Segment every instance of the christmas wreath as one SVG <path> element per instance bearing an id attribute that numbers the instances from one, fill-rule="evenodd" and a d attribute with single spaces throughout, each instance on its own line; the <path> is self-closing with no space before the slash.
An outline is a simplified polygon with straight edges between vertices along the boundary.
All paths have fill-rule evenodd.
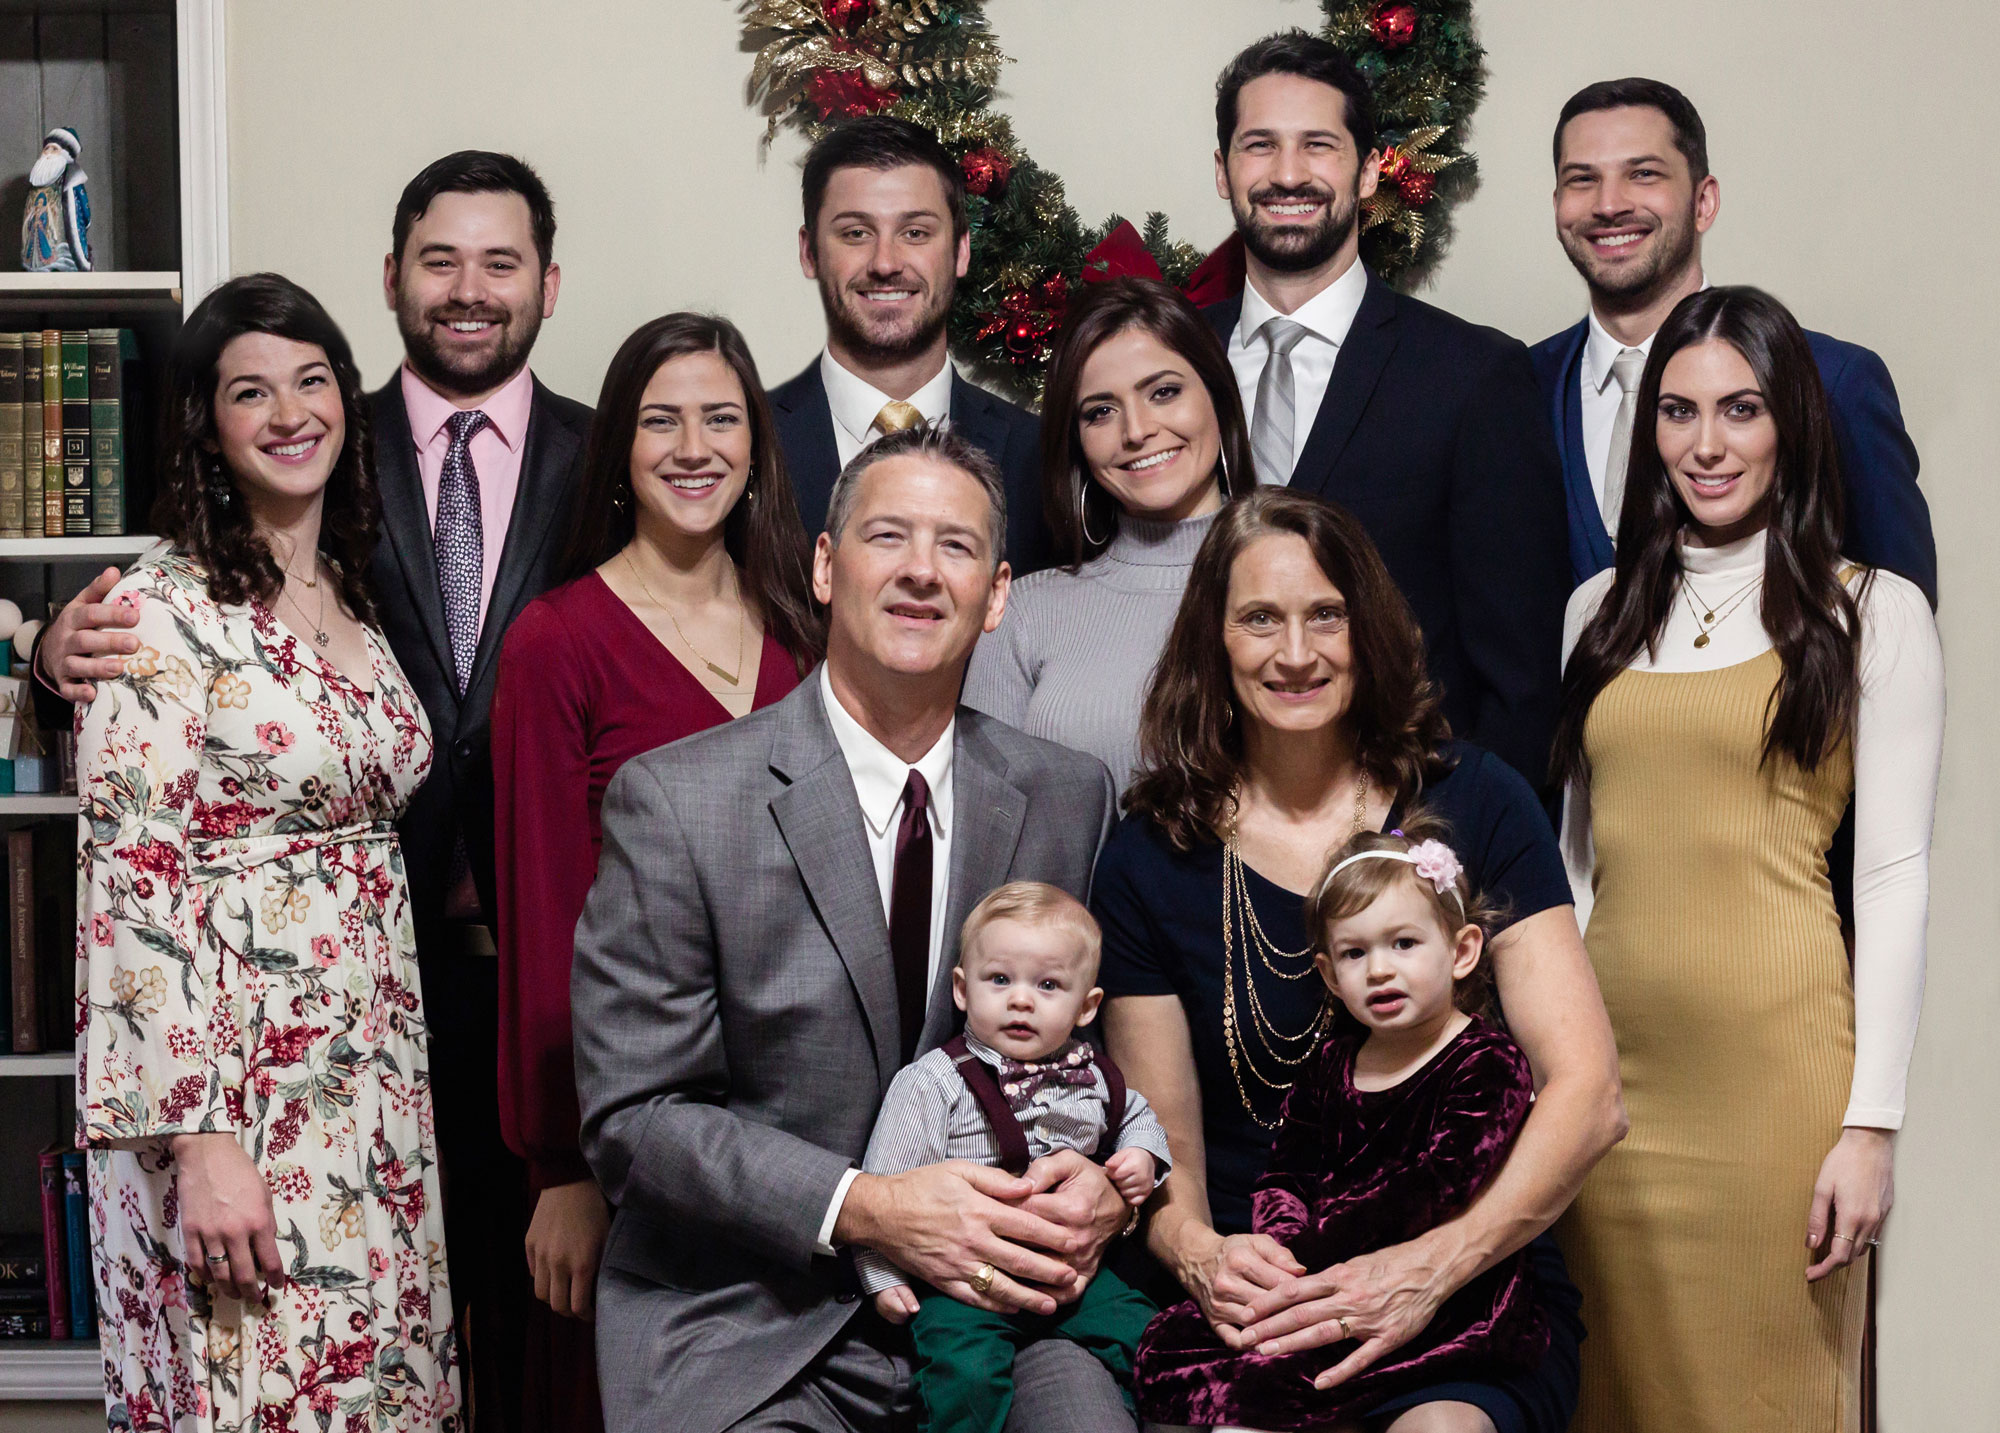
<path id="1" fill-rule="evenodd" d="M 971 271 L 960 285 L 948 328 L 954 352 L 989 381 L 1030 400 L 1038 398 L 1046 364 L 1072 285 L 1111 273 L 1156 272 L 1204 304 L 1236 292 L 1242 282 L 1241 248 L 1233 239 L 1209 256 L 1169 237 L 1164 214 L 1148 214 L 1139 230 L 1116 215 L 1089 229 L 1066 199 L 1061 178 L 1033 162 L 991 100 L 1004 57 L 986 20 L 984 0 L 750 0 L 745 30 L 759 44 L 749 88 L 777 125 L 790 122 L 812 139 L 843 119 L 885 112 L 925 125 L 956 155 L 965 173 L 973 235 Z M 1374 85 L 1383 145 L 1381 184 L 1362 212 L 1363 260 L 1385 280 L 1407 286 L 1425 275 L 1443 255 L 1451 208 L 1473 188 L 1476 160 L 1464 147 L 1466 123 L 1481 94 L 1483 52 L 1472 31 L 1471 0 L 1322 0 L 1324 36 L 1347 51 Z"/>

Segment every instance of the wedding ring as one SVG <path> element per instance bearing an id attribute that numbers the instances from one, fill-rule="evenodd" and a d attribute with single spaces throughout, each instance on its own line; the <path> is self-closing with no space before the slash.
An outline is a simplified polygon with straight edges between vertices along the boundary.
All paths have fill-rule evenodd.
<path id="1" fill-rule="evenodd" d="M 1335 1316 L 1334 1320 L 1339 1326 L 1341 1330 L 1341 1341 L 1349 1341 L 1352 1337 L 1344 1318 L 1339 1316 Z"/>
<path id="2" fill-rule="evenodd" d="M 209 1264 L 226 1264 L 229 1260 L 228 1254 L 219 1254 L 206 1256 L 205 1262 Z"/>
<path id="3" fill-rule="evenodd" d="M 982 1262 L 977 1267 L 968 1280 L 969 1287 L 977 1294 L 984 1295 L 989 1292 L 997 1272 L 993 1264 L 989 1262 Z"/>
<path id="4" fill-rule="evenodd" d="M 1881 1242 L 1879 1238 L 1872 1238 L 1866 1241 L 1868 1248 L 1878 1248 Z"/>

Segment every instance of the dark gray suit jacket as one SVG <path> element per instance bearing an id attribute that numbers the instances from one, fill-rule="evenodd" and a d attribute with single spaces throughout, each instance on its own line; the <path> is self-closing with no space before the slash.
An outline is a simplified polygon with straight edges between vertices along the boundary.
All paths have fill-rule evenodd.
<path id="1" fill-rule="evenodd" d="M 616 1210 L 604 1265 L 657 1288 L 644 1312 L 659 1321 L 646 1368 L 603 1368 L 602 1377 L 671 1391 L 675 1427 L 696 1433 L 728 1427 L 777 1392 L 832 1340 L 858 1305 L 840 1300 L 837 1262 L 814 1254 L 817 1232 L 843 1172 L 861 1160 L 880 1102 L 900 1064 L 896 991 L 886 920 L 852 777 L 827 720 L 816 672 L 780 703 L 632 760 L 613 779 L 604 799 L 602 861 L 577 933 L 572 993 L 583 1151 Z M 1113 781 L 1100 762 L 960 707 L 955 735 L 949 908 L 920 1051 L 944 1042 L 958 1023 L 948 980 L 960 925 L 977 899 L 1009 879 L 1042 879 L 1084 897 L 1098 849 L 1115 813 Z"/>

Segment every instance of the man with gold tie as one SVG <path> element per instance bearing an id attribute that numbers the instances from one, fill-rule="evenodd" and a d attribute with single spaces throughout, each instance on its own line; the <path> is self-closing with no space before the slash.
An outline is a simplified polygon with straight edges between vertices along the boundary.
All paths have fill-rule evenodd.
<path id="1" fill-rule="evenodd" d="M 964 175 L 944 147 L 923 127 L 884 115 L 857 119 L 834 128 L 815 143 L 804 161 L 800 263 L 805 276 L 817 282 L 829 332 L 825 349 L 803 372 L 771 392 L 784 459 L 808 533 L 822 528 L 834 480 L 843 466 L 878 437 L 922 423 L 952 428 L 991 458 L 1003 475 L 1008 497 L 1007 561 L 1017 577 L 1052 561 L 1042 515 L 1035 417 L 961 377 L 948 360 L 946 326 L 958 279 L 968 271 L 971 247 Z"/>

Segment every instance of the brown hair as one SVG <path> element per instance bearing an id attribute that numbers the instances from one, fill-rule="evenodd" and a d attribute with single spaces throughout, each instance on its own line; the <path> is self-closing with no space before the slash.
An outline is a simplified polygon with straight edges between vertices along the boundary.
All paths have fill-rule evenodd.
<path id="1" fill-rule="evenodd" d="M 1215 412 L 1220 436 L 1218 478 L 1225 500 L 1247 494 L 1257 486 L 1253 455 L 1236 380 L 1223 347 L 1211 326 L 1184 295 L 1162 282 L 1137 276 L 1086 285 L 1071 305 L 1051 360 L 1043 399 L 1040 447 L 1044 514 L 1055 548 L 1072 570 L 1104 550 L 1111 538 L 1095 539 L 1092 532 L 1115 533 L 1118 504 L 1090 475 L 1077 430 L 1079 393 L 1084 366 L 1104 342 L 1127 331 L 1142 330 L 1184 360 L 1207 391 Z"/>
<path id="2" fill-rule="evenodd" d="M 1427 840 L 1450 845 L 1448 823 L 1423 811 L 1407 813 L 1401 826 L 1390 832 L 1359 832 L 1333 852 L 1306 900 L 1306 919 L 1315 952 L 1332 956 L 1329 937 L 1334 923 L 1363 911 L 1391 887 L 1406 883 L 1419 892 L 1436 915 L 1442 930 L 1452 939 L 1465 925 L 1476 925 L 1489 944 L 1505 913 L 1475 894 L 1462 868 L 1448 896 L 1404 860 L 1365 859 L 1341 869 L 1343 861 L 1370 850 L 1406 853 Z M 1454 983 L 1454 1001 L 1464 1013 L 1491 1017 L 1495 1004 L 1494 982 L 1485 950 L 1472 973 Z"/>
<path id="3" fill-rule="evenodd" d="M 1858 602 L 1836 573 L 1845 504 L 1835 434 L 1819 370 L 1804 332 L 1783 305 L 1759 289 L 1739 286 L 1712 288 L 1684 297 L 1659 330 L 1641 377 L 1625 492 L 1617 537 L 1614 581 L 1567 661 L 1551 765 L 1558 782 L 1588 781 L 1583 735 L 1590 707 L 1605 687 L 1641 653 L 1654 653 L 1682 585 L 1679 531 L 1693 520 L 1674 487 L 1658 450 L 1656 420 L 1663 369 L 1676 352 L 1717 339 L 1734 347 L 1750 366 L 1776 426 L 1778 443 L 1774 477 L 1768 497 L 1761 621 L 1782 661 L 1782 676 L 1768 703 L 1763 762 L 1782 754 L 1810 772 L 1853 730 L 1860 701 L 1860 627 Z"/>
<path id="4" fill-rule="evenodd" d="M 1008 919 L 1034 925 L 1054 925 L 1066 928 L 1082 942 L 1090 980 L 1093 984 L 1101 952 L 1101 928 L 1085 906 L 1069 893 L 1054 885 L 1035 881 L 1014 881 L 996 888 L 975 905 L 962 924 L 959 939 L 959 964 L 964 965 L 978 936 L 992 923 Z"/>
<path id="5" fill-rule="evenodd" d="M 219 456 L 216 445 L 215 403 L 220 355 L 232 339 L 260 332 L 322 349 L 341 398 L 345 432 L 324 490 L 318 550 L 331 567 L 337 598 L 353 617 L 372 627 L 378 621 L 368 574 L 380 524 L 380 503 L 373 472 L 368 420 L 360 377 L 343 333 L 315 298 L 295 282 L 272 272 L 230 278 L 199 303 L 174 341 L 170 360 L 159 455 L 160 489 L 151 514 L 155 529 L 206 571 L 209 597 L 223 605 L 273 601 L 285 579 Z"/>
<path id="6" fill-rule="evenodd" d="M 1177 849 L 1190 850 L 1201 840 L 1213 840 L 1226 821 L 1243 760 L 1243 739 L 1233 700 L 1232 676 L 1223 633 L 1230 577 L 1236 560 L 1255 539 L 1288 533 L 1304 540 L 1322 571 L 1346 598 L 1355 687 L 1348 715 L 1359 762 L 1372 779 L 1413 799 L 1438 768 L 1439 748 L 1451 735 L 1426 668 L 1422 634 L 1374 545 L 1356 519 L 1334 504 L 1283 489 L 1263 488 L 1226 506 L 1211 527 L 1192 565 L 1185 593 L 1146 696 L 1141 719 L 1141 770 L 1123 799 L 1126 811 L 1156 821 Z"/>
<path id="7" fill-rule="evenodd" d="M 670 360 L 696 353 L 715 352 L 733 369 L 743 390 L 753 447 L 749 482 L 723 523 L 724 545 L 767 628 L 804 674 L 824 651 L 823 627 L 810 599 L 810 547 L 798 512 L 770 404 L 747 346 L 736 326 L 721 317 L 680 311 L 654 319 L 634 331 L 619 348 L 607 369 L 590 429 L 576 509 L 558 576 L 564 582 L 583 576 L 609 560 L 634 538 L 636 518 L 630 484 L 630 458 L 644 392 L 656 372 Z"/>

